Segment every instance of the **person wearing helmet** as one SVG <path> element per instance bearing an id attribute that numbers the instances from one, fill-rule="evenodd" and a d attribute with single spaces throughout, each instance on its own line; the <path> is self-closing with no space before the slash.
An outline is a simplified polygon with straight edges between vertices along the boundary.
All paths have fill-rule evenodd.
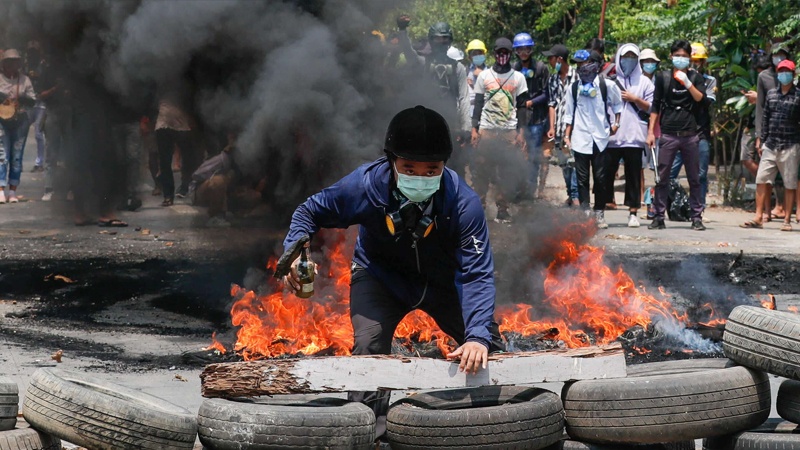
<path id="1" fill-rule="evenodd" d="M 468 58 L 470 62 L 467 72 L 467 80 L 469 89 L 470 103 L 469 114 L 471 118 L 474 112 L 474 98 L 475 100 L 474 85 L 478 76 L 486 67 L 486 56 L 487 50 L 485 44 L 481 41 L 476 39 L 469 42 L 466 50 Z"/>
<path id="2" fill-rule="evenodd" d="M 522 32 L 516 35 L 513 41 L 513 47 L 518 59 L 513 69 L 522 73 L 526 80 L 529 98 L 525 103 L 528 113 L 528 120 L 524 127 L 528 154 L 529 174 L 528 181 L 529 185 L 524 197 L 537 198 L 537 189 L 540 194 L 547 176 L 549 165 L 543 163 L 543 140 L 547 127 L 549 115 L 548 102 L 549 98 L 548 83 L 550 74 L 546 64 L 532 58 L 534 42 L 530 34 Z"/>
<path id="3" fill-rule="evenodd" d="M 706 72 L 708 53 L 706 47 L 701 43 L 692 43 L 691 62 L 694 71 L 701 75 L 705 83 L 705 101 L 700 104 L 696 112 L 699 131 L 699 140 L 698 144 L 699 154 L 699 178 L 701 186 L 701 200 L 703 208 L 705 208 L 708 189 L 708 170 L 710 162 L 711 120 L 711 105 L 716 101 L 717 85 L 717 79 Z M 682 155 L 678 153 L 673 164 L 670 175 L 670 179 L 677 179 L 683 164 Z"/>
<path id="4" fill-rule="evenodd" d="M 412 70 L 421 70 L 426 78 L 433 81 L 432 87 L 435 91 L 437 109 L 441 112 L 449 123 L 453 124 L 454 137 L 460 142 L 465 142 L 471 127 L 470 114 L 470 97 L 466 67 L 446 54 L 453 43 L 453 32 L 451 26 L 445 22 L 437 22 L 428 29 L 428 42 L 430 49 L 430 53 L 426 55 L 421 55 L 413 51 L 407 32 L 407 28 L 411 20 L 408 15 L 401 15 L 397 21 L 400 47 Z M 458 152 L 454 157 L 451 165 L 463 178 L 466 159 L 462 152 Z"/>
<path id="5" fill-rule="evenodd" d="M 0 120 L 2 131 L 0 138 L 0 203 L 15 203 L 19 202 L 16 191 L 20 183 L 22 171 L 23 154 L 30 124 L 27 110 L 34 106 L 37 98 L 34 88 L 29 78 L 21 72 L 23 62 L 22 57 L 16 49 L 6 49 L 0 61 L 0 102 L 2 102 L 3 116 Z M 10 188 L 6 195 L 5 191 L 6 187 Z"/>
<path id="6" fill-rule="evenodd" d="M 351 319 L 354 331 L 353 355 L 389 354 L 395 328 L 406 314 L 416 309 L 424 310 L 460 346 L 447 357 L 461 359 L 460 369 L 472 373 L 486 367 L 488 352 L 504 349 L 494 319 L 495 295 L 492 252 L 486 220 L 478 195 L 446 165 L 453 151 L 450 131 L 444 117 L 422 105 L 400 111 L 389 123 L 384 146 L 386 156 L 361 166 L 335 184 L 312 196 L 295 210 L 284 244 L 286 250 L 303 236 L 313 236 L 321 228 L 346 228 L 352 225 L 360 225 L 353 257 L 350 296 Z M 386 415 L 389 395 L 363 394 L 352 396 L 357 401 L 370 401 L 378 417 Z M 283 281 L 289 289 L 296 292 L 299 288 L 297 272 L 293 270 Z M 382 435 L 386 424 L 379 419 L 377 434 Z"/>
<path id="7" fill-rule="evenodd" d="M 475 106 L 472 121 L 472 143 L 477 148 L 475 169 L 473 173 L 473 185 L 485 203 L 490 183 L 496 187 L 495 201 L 497 209 L 495 221 L 511 221 L 508 201 L 521 193 L 527 175 L 523 153 L 525 149 L 524 127 L 527 123 L 525 103 L 529 98 L 525 76 L 511 67 L 512 42 L 506 38 L 496 39 L 494 51 L 495 64 L 480 74 L 475 84 Z"/>

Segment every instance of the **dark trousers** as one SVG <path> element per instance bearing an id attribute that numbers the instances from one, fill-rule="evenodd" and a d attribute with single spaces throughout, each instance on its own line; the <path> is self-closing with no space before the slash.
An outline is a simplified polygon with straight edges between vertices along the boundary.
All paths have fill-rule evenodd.
<path id="1" fill-rule="evenodd" d="M 179 188 L 179 192 L 186 194 L 193 173 L 199 166 L 201 162 L 195 152 L 192 144 L 190 131 L 180 131 L 169 129 L 159 129 L 155 131 L 158 150 L 160 175 L 159 179 L 165 199 L 173 199 L 175 192 L 175 184 L 172 169 L 172 161 L 175 144 L 179 147 L 181 154 L 181 185 Z"/>
<path id="2" fill-rule="evenodd" d="M 353 355 L 387 354 L 391 353 L 391 343 L 396 327 L 412 309 L 398 300 L 376 279 L 365 270 L 358 269 L 353 271 L 351 278 L 350 303 L 350 312 L 354 333 L 354 342 Z M 461 346 L 465 341 L 465 328 L 460 304 L 457 298 L 437 298 L 433 301 L 425 301 L 418 308 L 430 315 L 441 329 Z M 386 415 L 388 411 L 390 391 L 359 391 L 348 393 L 348 400 L 361 402 L 373 409 L 376 417 L 376 436 L 381 437 L 385 432 Z M 504 350 L 497 323 L 492 322 L 492 340 L 489 352 Z"/>
<path id="3" fill-rule="evenodd" d="M 603 210 L 610 197 L 608 194 L 608 187 L 606 179 L 606 166 L 607 151 L 600 152 L 596 144 L 594 144 L 592 156 L 574 151 L 575 161 L 575 167 L 578 185 L 578 197 L 582 208 L 589 209 L 590 201 L 590 170 L 593 177 L 593 181 L 595 200 L 593 209 L 597 211 Z"/>
<path id="4" fill-rule="evenodd" d="M 660 180 L 655 189 L 655 218 L 664 219 L 666 211 L 669 190 L 670 174 L 676 155 L 680 152 L 690 187 L 689 201 L 692 212 L 692 219 L 700 219 L 703 212 L 701 186 L 699 176 L 699 139 L 697 135 L 681 137 L 673 135 L 665 134 L 661 136 L 658 155 L 658 171 Z"/>
<path id="5" fill-rule="evenodd" d="M 614 200 L 614 177 L 619 167 L 619 160 L 623 159 L 625 174 L 625 195 L 624 204 L 632 209 L 638 210 L 641 205 L 641 184 L 642 154 L 645 149 L 636 147 L 614 148 L 608 147 L 605 152 L 608 154 L 606 158 L 607 166 L 605 171 L 607 184 L 607 193 L 610 200 Z"/>

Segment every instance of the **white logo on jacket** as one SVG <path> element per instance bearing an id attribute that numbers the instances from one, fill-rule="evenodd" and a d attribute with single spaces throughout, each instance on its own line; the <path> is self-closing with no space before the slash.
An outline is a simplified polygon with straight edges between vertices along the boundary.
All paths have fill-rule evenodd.
<path id="1" fill-rule="evenodd" d="M 483 241 L 479 240 L 474 236 L 472 236 L 473 244 L 475 248 L 476 253 L 481 254 L 483 254 L 484 251 L 482 246 L 484 243 Z"/>

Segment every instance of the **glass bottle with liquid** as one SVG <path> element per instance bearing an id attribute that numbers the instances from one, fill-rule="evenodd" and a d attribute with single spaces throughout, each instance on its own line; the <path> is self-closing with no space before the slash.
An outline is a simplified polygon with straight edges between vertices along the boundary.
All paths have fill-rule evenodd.
<path id="1" fill-rule="evenodd" d="M 296 294 L 300 298 L 310 298 L 314 293 L 315 263 L 308 259 L 307 248 L 302 248 L 300 255 L 300 260 L 297 267 L 297 271 L 301 288 Z"/>

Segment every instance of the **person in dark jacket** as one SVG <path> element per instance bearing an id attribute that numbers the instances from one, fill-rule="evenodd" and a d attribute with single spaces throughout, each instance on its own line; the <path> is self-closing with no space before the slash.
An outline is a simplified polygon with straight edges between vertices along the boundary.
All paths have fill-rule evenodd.
<path id="1" fill-rule="evenodd" d="M 386 156 L 360 167 L 335 184 L 312 196 L 295 210 L 284 245 L 287 250 L 304 235 L 312 236 L 321 228 L 346 228 L 352 225 L 360 225 L 352 266 L 350 302 L 352 324 L 354 329 L 354 355 L 389 354 L 395 328 L 408 312 L 417 309 L 425 310 L 459 346 L 447 358 L 460 358 L 459 369 L 472 373 L 487 367 L 488 352 L 504 349 L 494 320 L 495 292 L 492 255 L 487 224 L 479 196 L 454 172 L 444 166 L 452 152 L 451 135 L 445 119 L 436 112 L 419 105 L 400 112 L 390 122 L 385 141 Z M 378 437 L 382 434 L 381 416 L 388 409 L 388 394 L 379 398 L 353 398 L 370 404 L 378 417 Z M 294 266 L 283 282 L 295 292 L 301 287 Z"/>

